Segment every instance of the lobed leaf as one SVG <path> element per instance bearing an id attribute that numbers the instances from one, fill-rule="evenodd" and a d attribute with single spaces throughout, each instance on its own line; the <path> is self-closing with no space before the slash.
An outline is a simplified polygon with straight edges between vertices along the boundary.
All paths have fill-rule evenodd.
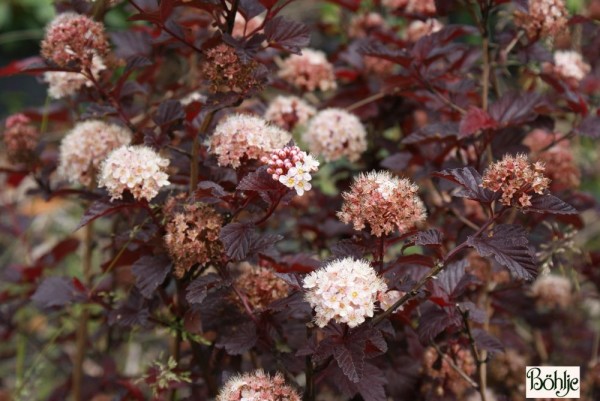
<path id="1" fill-rule="evenodd" d="M 515 277 L 528 280 L 535 278 L 537 271 L 535 260 L 531 250 L 530 250 L 526 231 L 522 226 L 505 224 L 500 224 L 486 234 L 476 237 L 468 236 L 467 244 L 472 247 L 483 257 L 493 256 L 498 263 L 508 268 Z"/>
<path id="2" fill-rule="evenodd" d="M 135 285 L 143 296 L 146 298 L 152 298 L 154 292 L 164 281 L 168 274 L 171 270 L 173 265 L 171 259 L 165 254 L 159 255 L 145 255 L 139 258 L 132 266 L 132 272 L 135 277 L 136 281 Z"/>
<path id="3" fill-rule="evenodd" d="M 288 51 L 296 54 L 300 54 L 301 49 L 309 45 L 310 39 L 310 31 L 306 25 L 286 18 L 281 16 L 279 16 L 272 19 L 266 23 L 264 31 L 268 42 L 270 46 Z"/>

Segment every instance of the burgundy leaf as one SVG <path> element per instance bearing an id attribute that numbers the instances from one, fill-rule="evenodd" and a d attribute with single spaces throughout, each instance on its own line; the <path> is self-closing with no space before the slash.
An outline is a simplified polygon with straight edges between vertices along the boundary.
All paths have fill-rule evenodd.
<path id="1" fill-rule="evenodd" d="M 489 190 L 482 187 L 482 177 L 480 173 L 472 167 L 465 167 L 463 168 L 452 169 L 434 173 L 433 175 L 439 177 L 446 179 L 458 184 L 462 187 L 458 192 L 454 193 L 455 196 L 477 200 L 482 202 L 489 203 L 497 199 L 499 195 Z"/>
<path id="2" fill-rule="evenodd" d="M 265 6 L 261 4 L 258 0 L 239 0 L 238 11 L 244 16 L 247 21 L 262 13 L 265 11 Z"/>
<path id="3" fill-rule="evenodd" d="M 308 46 L 310 39 L 310 31 L 306 25 L 286 18 L 281 16 L 279 16 L 266 23 L 264 31 L 270 46 L 273 47 L 286 50 L 292 53 L 299 54 L 302 48 Z"/>
<path id="4" fill-rule="evenodd" d="M 123 201 L 109 201 L 105 199 L 103 200 L 94 201 L 84 213 L 78 225 L 75 230 L 76 231 L 88 224 L 97 219 L 114 213 L 124 209 L 138 207 L 138 205 L 134 203 Z"/>
<path id="5" fill-rule="evenodd" d="M 63 259 L 77 250 L 79 246 L 79 240 L 75 238 L 68 238 L 63 240 L 54 246 L 51 250 L 47 252 L 36 260 L 35 264 L 43 265 L 46 268 L 55 266 Z"/>
<path id="6" fill-rule="evenodd" d="M 187 288 L 186 293 L 186 299 L 189 303 L 194 304 L 201 304 L 206 297 L 209 290 L 215 288 L 219 288 L 226 284 L 216 273 L 209 273 L 193 280 Z"/>
<path id="7" fill-rule="evenodd" d="M 121 302 L 116 309 L 110 312 L 108 321 L 110 325 L 115 325 L 123 327 L 146 326 L 149 324 L 150 313 L 148 308 L 147 301 L 135 287 L 130 292 L 128 298 Z"/>
<path id="8" fill-rule="evenodd" d="M 228 257 L 234 260 L 243 260 L 248 254 L 250 250 L 250 247 L 256 235 L 253 225 L 246 223 L 241 223 L 235 222 L 227 225 L 222 228 L 219 237 L 223 244 Z"/>
<path id="9" fill-rule="evenodd" d="M 450 264 L 438 275 L 438 279 L 434 281 L 434 284 L 443 290 L 447 296 L 447 300 L 453 299 L 461 295 L 466 286 L 470 281 L 471 276 L 466 273 L 466 268 L 468 264 L 467 260 L 463 260 Z"/>
<path id="10" fill-rule="evenodd" d="M 428 303 L 423 309 L 419 320 L 418 333 L 420 339 L 423 344 L 428 344 L 432 341 L 441 333 L 449 327 L 458 327 L 461 323 L 461 317 L 456 313 L 455 308 L 442 308 L 432 303 Z"/>
<path id="11" fill-rule="evenodd" d="M 480 349 L 483 349 L 491 353 L 498 353 L 504 351 L 504 347 L 502 343 L 499 339 L 482 329 L 477 328 L 472 330 L 473 340 L 474 338 L 475 342 Z"/>
<path id="12" fill-rule="evenodd" d="M 576 132 L 580 135 L 588 137 L 594 139 L 600 139 L 600 116 L 590 115 L 582 120 L 579 126 L 577 127 Z"/>
<path id="13" fill-rule="evenodd" d="M 363 374 L 365 363 L 365 355 L 364 351 L 365 341 L 360 342 L 346 342 L 335 347 L 333 351 L 333 355 L 338 365 L 342 370 L 343 372 L 351 382 L 356 383 L 360 381 Z"/>
<path id="14" fill-rule="evenodd" d="M 413 238 L 414 244 L 420 246 L 437 245 L 441 245 L 444 237 L 442 232 L 437 229 L 429 229 L 429 230 L 418 232 Z"/>
<path id="15" fill-rule="evenodd" d="M 577 210 L 572 206 L 553 195 L 547 193 L 542 195 L 538 194 L 532 195 L 531 202 L 531 206 L 527 207 L 525 210 L 529 212 L 543 213 L 556 214 L 578 214 Z"/>
<path id="16" fill-rule="evenodd" d="M 179 101 L 172 99 L 161 102 L 156 113 L 153 118 L 153 121 L 159 126 L 164 126 L 185 118 L 185 113 L 183 107 Z"/>
<path id="17" fill-rule="evenodd" d="M 508 92 L 489 107 L 489 114 L 491 118 L 504 126 L 517 125 L 531 121 L 538 116 L 534 109 L 542 102 L 542 98 L 539 93 L 531 92 L 521 93 L 523 92 Z"/>
<path id="18" fill-rule="evenodd" d="M 150 298 L 153 296 L 154 292 L 164 281 L 172 267 L 172 263 L 169 257 L 164 254 L 159 255 L 145 255 L 138 259 L 132 266 L 132 272 L 136 279 L 136 286 L 145 298 Z"/>
<path id="19" fill-rule="evenodd" d="M 79 293 L 74 286 L 72 279 L 65 277 L 48 277 L 41 283 L 31 298 L 35 305 L 41 308 L 48 308 L 60 306 L 64 306 L 74 301 L 77 297 Z"/>
<path id="20" fill-rule="evenodd" d="M 459 127 L 460 136 L 462 137 L 472 135 L 476 133 L 481 130 L 496 128 L 497 124 L 489 115 L 486 111 L 476 107 L 470 107 L 467 112 L 462 118 Z"/>
<path id="21" fill-rule="evenodd" d="M 413 156 L 408 152 L 399 152 L 385 158 L 380 164 L 383 167 L 396 172 L 403 172 L 408 166 Z"/>
<path id="22" fill-rule="evenodd" d="M 508 268 L 515 277 L 529 280 L 534 278 L 537 273 L 537 269 L 534 257 L 529 247 L 526 230 L 521 226 L 502 224 L 487 232 L 477 237 L 468 237 L 467 242 L 468 245 L 475 248 L 482 257 L 486 257 L 493 256 L 498 263 Z"/>
<path id="23" fill-rule="evenodd" d="M 338 242 L 331 247 L 331 251 L 334 256 L 340 258 L 349 256 L 358 259 L 362 258 L 369 250 L 363 245 L 357 243 L 351 240 L 347 239 L 348 240 L 342 240 Z"/>
<path id="24" fill-rule="evenodd" d="M 250 350 L 256 343 L 258 339 L 256 329 L 256 325 L 252 322 L 247 322 L 230 328 L 232 329 L 218 341 L 216 345 L 219 348 L 224 348 L 229 355 L 240 355 Z"/>
<path id="25" fill-rule="evenodd" d="M 415 144 L 420 143 L 433 142 L 455 138 L 458 134 L 458 124 L 453 122 L 447 122 L 443 123 L 436 123 L 428 125 L 412 133 L 403 139 L 401 143 L 408 144 Z"/>

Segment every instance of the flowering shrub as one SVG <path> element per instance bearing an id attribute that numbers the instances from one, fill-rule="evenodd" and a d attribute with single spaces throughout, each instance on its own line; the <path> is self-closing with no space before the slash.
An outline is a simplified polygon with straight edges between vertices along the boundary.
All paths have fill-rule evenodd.
<path id="1" fill-rule="evenodd" d="M 33 74 L 47 90 L 49 100 L 42 108 L 28 107 L 2 120 L 0 223 L 0 400 L 343 400 L 386 401 L 523 400 L 526 365 L 581 366 L 581 398 L 590 401 L 600 398 L 600 315 L 597 182 L 598 160 L 596 139 L 600 138 L 600 29 L 597 5 L 575 7 L 562 0 L 382 1 L 201 0 L 60 1 L 41 41 L 39 55 L 0 67 L 0 75 Z"/>

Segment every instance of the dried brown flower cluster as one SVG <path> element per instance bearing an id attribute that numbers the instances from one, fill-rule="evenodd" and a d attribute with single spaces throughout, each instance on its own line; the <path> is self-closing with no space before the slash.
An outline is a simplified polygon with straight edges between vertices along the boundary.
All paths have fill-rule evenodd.
<path id="1" fill-rule="evenodd" d="M 289 293 L 290 287 L 284 280 L 279 277 L 271 270 L 267 268 L 258 266 L 253 266 L 248 263 L 243 263 L 240 267 L 241 273 L 234 279 L 234 285 L 246 295 L 248 302 L 253 310 L 260 310 L 264 309 L 270 304 L 275 301 L 286 297 Z"/>
<path id="2" fill-rule="evenodd" d="M 242 61 L 236 52 L 235 49 L 222 43 L 206 51 L 206 59 L 203 65 L 203 73 L 205 77 L 209 82 L 209 90 L 214 93 L 219 92 L 226 92 L 247 93 L 253 90 L 256 90 L 263 86 L 263 81 L 257 75 L 259 63 L 253 60 Z"/>
<path id="3" fill-rule="evenodd" d="M 564 0 L 529 0 L 527 13 L 519 11 L 515 12 L 515 23 L 523 29 L 530 38 L 550 36 L 555 36 L 559 34 L 567 28 L 568 18 L 568 12 L 566 8 Z"/>
<path id="4" fill-rule="evenodd" d="M 511 401 L 521 401 L 525 392 L 525 384 L 523 380 L 526 371 L 527 361 L 523 354 L 512 348 L 510 348 L 501 353 L 496 354 L 489 365 L 490 379 L 508 389 L 511 395 L 510 398 Z"/>
<path id="5" fill-rule="evenodd" d="M 505 155 L 503 159 L 492 164 L 484 173 L 482 186 L 495 192 L 500 191 L 502 195 L 501 199 L 501 203 L 507 206 L 515 206 L 526 207 L 531 206 L 531 193 L 543 194 L 550 184 L 550 180 L 544 175 L 545 167 L 541 162 L 531 163 L 526 156 L 521 154 L 516 156 L 509 155 Z"/>
<path id="6" fill-rule="evenodd" d="M 185 198 L 184 193 L 176 197 L 172 197 L 168 199 L 164 208 L 164 212 L 167 220 L 165 228 L 167 233 L 164 238 L 166 247 L 174 262 L 174 275 L 180 279 L 194 264 L 205 265 L 222 254 L 222 245 L 219 239 L 220 232 L 223 222 L 221 215 L 211 206 L 198 202 L 191 202 Z"/>
<path id="7" fill-rule="evenodd" d="M 407 179 L 400 179 L 385 171 L 376 172 L 374 171 L 367 174 L 362 174 L 355 179 L 349 191 L 342 194 L 344 201 L 342 208 L 338 215 L 341 221 L 347 224 L 352 224 L 355 230 L 363 230 L 367 224 L 372 235 L 379 237 L 390 234 L 397 229 L 402 235 L 427 217 L 423 202 L 417 195 L 418 187 Z"/>
<path id="8" fill-rule="evenodd" d="M 439 355 L 436 349 L 432 347 L 428 347 L 424 352 L 423 357 L 423 373 L 434 383 L 426 382 L 421 389 L 424 392 L 431 391 L 431 386 L 434 386 L 434 392 L 440 396 L 444 396 L 447 388 L 452 394 L 449 394 L 460 399 L 472 386 L 461 377 L 457 370 L 453 368 L 447 358 L 450 358 L 455 365 L 463 372 L 469 376 L 473 375 L 477 369 L 476 362 L 470 351 L 456 344 L 449 347 L 449 349 L 443 356 Z"/>
<path id="9" fill-rule="evenodd" d="M 550 134 L 544 130 L 536 129 L 530 133 L 524 142 L 534 153 L 531 159 L 544 163 L 545 167 L 544 175 L 551 180 L 550 187 L 551 191 L 559 191 L 579 188 L 581 181 L 581 170 L 577 164 L 569 142 L 563 141 L 555 145 L 548 148 L 552 143 L 553 139 L 558 134 Z"/>
<path id="10" fill-rule="evenodd" d="M 9 161 L 16 163 L 29 163 L 35 159 L 35 149 L 39 140 L 39 132 L 35 126 L 31 124 L 31 120 L 23 114 L 15 114 L 7 118 L 5 124 L 5 129 L 3 135 L 3 140 Z"/>

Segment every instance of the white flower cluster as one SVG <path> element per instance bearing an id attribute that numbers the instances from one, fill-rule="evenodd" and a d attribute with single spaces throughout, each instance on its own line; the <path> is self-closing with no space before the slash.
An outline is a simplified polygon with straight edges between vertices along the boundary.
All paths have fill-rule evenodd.
<path id="1" fill-rule="evenodd" d="M 100 164 L 112 150 L 131 143 L 131 134 L 129 130 L 123 127 L 97 120 L 88 120 L 77 124 L 63 139 L 60 146 L 59 155 L 58 175 L 72 183 L 87 185 L 91 183 L 96 171 Z"/>
<path id="2" fill-rule="evenodd" d="M 354 328 L 364 322 L 366 317 L 373 317 L 378 294 L 387 290 L 387 286 L 383 279 L 379 277 L 367 261 L 350 258 L 344 258 L 332 262 L 324 267 L 309 274 L 304 280 L 303 286 L 307 291 L 305 297 L 316 313 L 316 323 L 319 327 L 323 327 L 332 319 L 339 323 L 345 323 Z"/>
<path id="3" fill-rule="evenodd" d="M 267 172 L 272 175 L 273 179 L 280 182 L 287 187 L 295 190 L 300 197 L 306 192 L 312 188 L 310 181 L 313 179 L 311 173 L 318 171 L 319 162 L 310 155 L 305 152 L 300 150 L 297 146 L 287 146 L 279 150 L 272 152 L 269 157 L 264 157 L 260 160 L 268 166 Z"/>
<path id="4" fill-rule="evenodd" d="M 319 112 L 310 122 L 306 130 L 303 135 L 303 139 L 308 145 L 310 152 L 321 156 L 327 161 L 334 161 L 346 157 L 353 162 L 357 161 L 367 148 L 366 131 L 358 117 L 344 110 L 335 108 L 329 108 Z"/>
<path id="5" fill-rule="evenodd" d="M 93 87 L 93 82 L 80 72 L 50 71 L 45 73 L 43 80 L 49 84 L 48 91 L 49 96 L 54 99 L 61 99 L 75 94 L 83 87 Z M 106 69 L 106 66 L 99 55 L 93 55 L 91 71 L 95 78 L 98 79 L 100 72 Z"/>
<path id="6" fill-rule="evenodd" d="M 121 199 L 124 191 L 129 190 L 136 200 L 140 200 L 143 198 L 149 201 L 157 195 L 161 187 L 169 185 L 168 176 L 164 171 L 169 164 L 169 160 L 162 157 L 152 149 L 146 146 L 139 145 L 137 146 L 124 146 L 113 151 L 103 163 L 99 180 L 99 186 L 107 188 L 111 196 L 111 200 L 117 199 Z"/>
<path id="7" fill-rule="evenodd" d="M 575 51 L 556 51 L 554 54 L 555 71 L 564 78 L 571 78 L 577 81 L 581 80 L 590 72 L 591 68 L 583 59 L 581 54 Z"/>
<path id="8" fill-rule="evenodd" d="M 294 167 L 290 168 L 286 174 L 279 177 L 279 182 L 286 186 L 295 190 L 299 196 L 303 195 L 305 191 L 309 191 L 312 187 L 310 182 L 312 178 L 310 173 L 318 171 L 319 162 L 309 155 L 306 155 L 303 162 L 297 162 Z"/>

